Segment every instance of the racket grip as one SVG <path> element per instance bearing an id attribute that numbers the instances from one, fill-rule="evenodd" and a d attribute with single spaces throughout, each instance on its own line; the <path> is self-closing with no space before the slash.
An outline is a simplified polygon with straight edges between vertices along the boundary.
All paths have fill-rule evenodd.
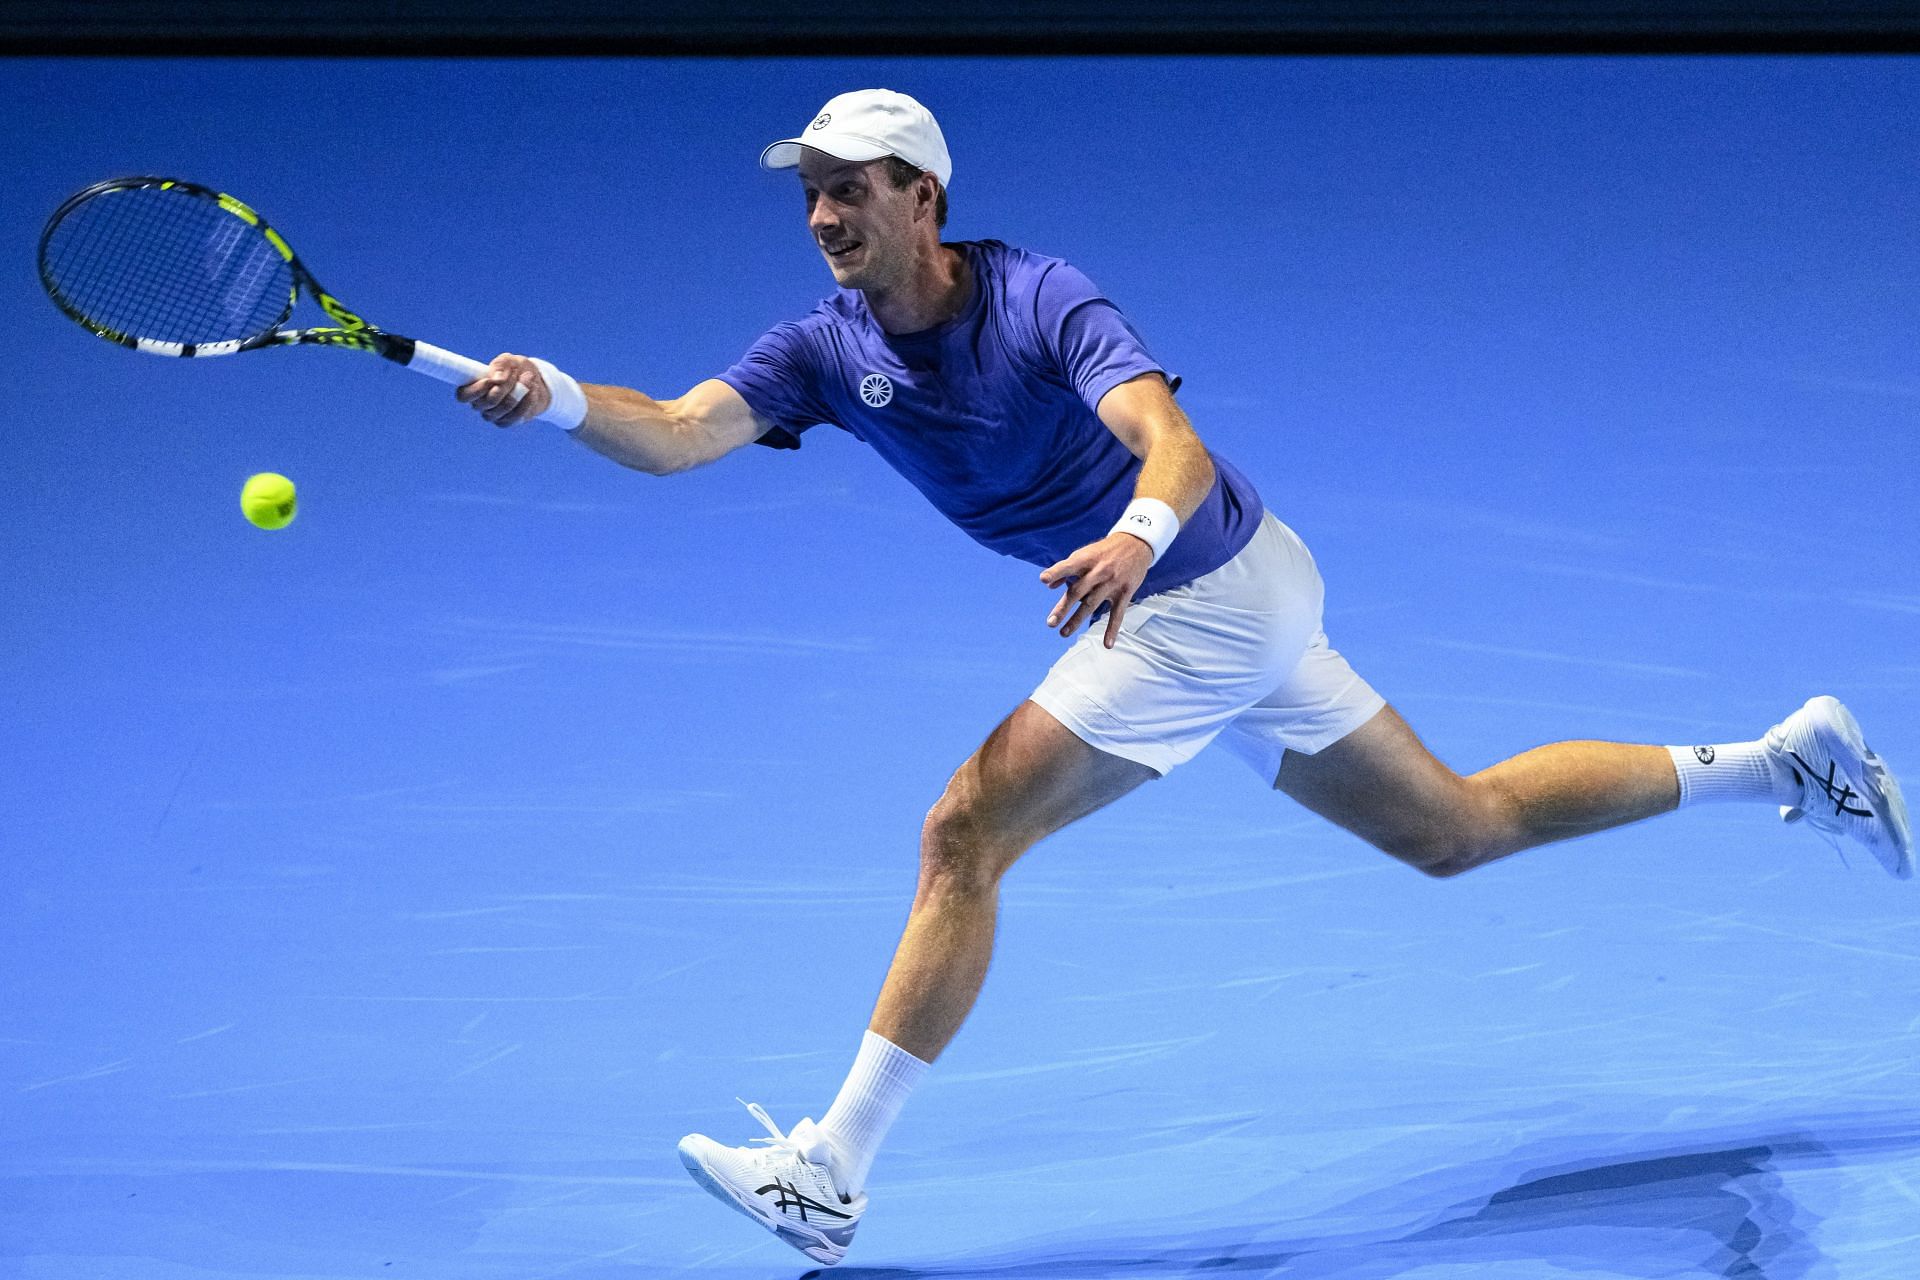
<path id="1" fill-rule="evenodd" d="M 465 385 L 485 375 L 490 370 L 488 365 L 459 354 L 416 339 L 413 345 L 413 354 L 405 367 L 411 370 L 455 386 Z M 512 400 L 516 403 L 525 396 L 526 389 L 523 385 L 515 384 L 512 390 Z"/>

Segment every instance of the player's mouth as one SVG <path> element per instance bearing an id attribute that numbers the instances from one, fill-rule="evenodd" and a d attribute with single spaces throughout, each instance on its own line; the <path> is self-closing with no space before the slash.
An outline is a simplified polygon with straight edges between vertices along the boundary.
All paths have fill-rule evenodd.
<path id="1" fill-rule="evenodd" d="M 845 261 L 854 253 L 863 247 L 863 242 L 855 241 L 849 241 L 837 247 L 823 245 L 824 252 L 832 259 L 838 261 Z"/>

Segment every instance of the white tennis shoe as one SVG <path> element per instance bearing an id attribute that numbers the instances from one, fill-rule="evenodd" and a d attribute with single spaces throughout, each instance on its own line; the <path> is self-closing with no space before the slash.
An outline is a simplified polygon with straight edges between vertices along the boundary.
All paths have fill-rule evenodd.
<path id="1" fill-rule="evenodd" d="M 751 1140 L 763 1146 L 726 1147 L 699 1133 L 684 1137 L 678 1145 L 681 1161 L 693 1178 L 713 1195 L 753 1219 L 816 1262 L 831 1266 L 842 1260 L 867 1203 L 867 1195 L 843 1196 L 829 1170 L 829 1149 L 826 1135 L 808 1118 L 799 1122 L 790 1134 L 783 1134 L 764 1109 L 754 1102 L 742 1104 L 769 1131 L 770 1137 Z"/>
<path id="2" fill-rule="evenodd" d="M 1830 696 L 1814 697 L 1766 734 L 1765 743 L 1775 762 L 1789 770 L 1802 789 L 1798 804 L 1780 807 L 1782 818 L 1789 823 L 1803 821 L 1837 845 L 1839 836 L 1848 836 L 1865 846 L 1891 875 L 1904 879 L 1913 875 L 1913 840 L 1907 810 L 1897 779 L 1865 741 L 1857 721 L 1842 703 Z"/>

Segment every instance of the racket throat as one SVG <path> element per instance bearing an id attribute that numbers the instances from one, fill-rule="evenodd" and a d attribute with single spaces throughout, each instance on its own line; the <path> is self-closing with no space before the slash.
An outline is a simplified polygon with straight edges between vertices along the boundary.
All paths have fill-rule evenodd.
<path id="1" fill-rule="evenodd" d="M 359 330 L 369 327 L 363 318 L 347 309 L 339 300 L 316 286 L 311 291 L 317 302 L 331 319 L 340 327 L 347 330 Z"/>

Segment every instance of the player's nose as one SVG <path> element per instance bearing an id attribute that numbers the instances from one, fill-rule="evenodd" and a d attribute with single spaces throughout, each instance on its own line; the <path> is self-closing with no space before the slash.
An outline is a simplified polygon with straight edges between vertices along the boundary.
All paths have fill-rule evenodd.
<path id="1" fill-rule="evenodd" d="M 809 211 L 808 220 L 809 229 L 818 237 L 823 232 L 835 229 L 838 225 L 838 216 L 823 197 L 816 202 Z"/>

